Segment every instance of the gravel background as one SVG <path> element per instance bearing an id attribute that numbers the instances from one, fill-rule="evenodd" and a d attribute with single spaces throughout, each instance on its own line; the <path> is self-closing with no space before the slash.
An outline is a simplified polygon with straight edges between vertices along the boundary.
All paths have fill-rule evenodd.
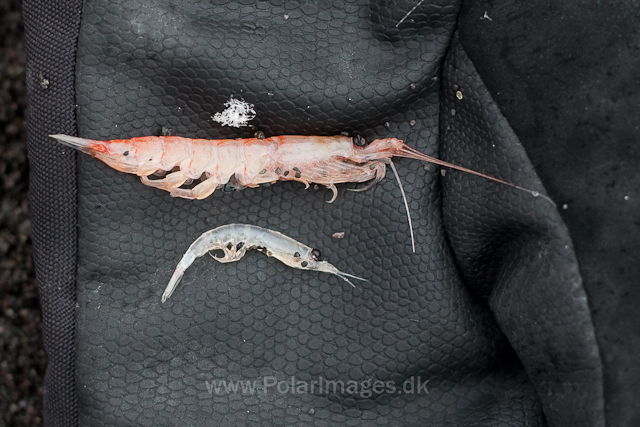
<path id="1" fill-rule="evenodd" d="M 25 58 L 21 4 L 19 0 L 0 0 L 0 259 L 0 426 L 37 426 L 42 424 L 42 409 L 43 377 L 46 365 L 46 358 L 41 335 L 41 315 L 32 259 L 31 230 L 27 196 L 29 170 L 27 161 L 25 121 L 26 96 L 25 73 Z"/>

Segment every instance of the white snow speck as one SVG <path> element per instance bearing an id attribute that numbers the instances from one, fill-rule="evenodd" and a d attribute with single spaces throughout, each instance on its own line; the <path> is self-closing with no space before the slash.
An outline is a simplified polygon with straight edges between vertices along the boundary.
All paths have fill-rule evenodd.
<path id="1" fill-rule="evenodd" d="M 256 114 L 253 104 L 249 104 L 244 101 L 232 98 L 224 104 L 226 108 L 223 112 L 215 114 L 212 119 L 224 126 L 240 127 L 247 126 L 249 121 L 255 118 Z"/>

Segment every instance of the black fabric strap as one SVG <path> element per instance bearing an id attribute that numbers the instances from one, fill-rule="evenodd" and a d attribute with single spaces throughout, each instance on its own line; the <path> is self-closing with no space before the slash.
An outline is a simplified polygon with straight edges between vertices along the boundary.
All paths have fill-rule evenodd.
<path id="1" fill-rule="evenodd" d="M 77 425 L 77 393 L 75 381 L 75 294 L 77 234 L 76 229 L 77 204 L 76 197 L 76 156 L 73 151 L 52 142 L 48 135 L 54 133 L 76 134 L 74 75 L 76 47 L 80 25 L 82 0 L 54 1 L 25 0 L 23 5 L 27 53 L 27 86 L 29 101 L 29 116 L 27 125 L 29 158 L 31 163 L 30 198 L 33 226 L 33 239 L 36 274 L 40 289 L 43 317 L 44 341 L 49 361 L 45 379 L 44 418 L 46 427 L 67 427 Z"/>

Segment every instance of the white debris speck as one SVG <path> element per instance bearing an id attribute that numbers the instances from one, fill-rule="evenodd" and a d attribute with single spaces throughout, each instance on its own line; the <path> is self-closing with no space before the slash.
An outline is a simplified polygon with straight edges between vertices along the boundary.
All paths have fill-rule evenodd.
<path id="1" fill-rule="evenodd" d="M 284 16 L 284 20 L 288 20 L 289 19 L 289 15 L 285 14 Z"/>
<path id="2" fill-rule="evenodd" d="M 485 11 L 483 17 L 480 19 L 484 19 L 487 20 L 492 21 L 492 17 L 491 19 L 488 15 L 488 13 L 489 12 Z"/>
<path id="3" fill-rule="evenodd" d="M 462 100 L 463 98 L 463 94 L 459 89 L 457 92 L 456 90 L 456 95 L 457 99 Z"/>
<path id="4" fill-rule="evenodd" d="M 39 83 L 42 89 L 48 89 L 50 82 L 47 78 L 42 75 L 40 75 L 39 78 Z"/>
<path id="5" fill-rule="evenodd" d="M 333 233 L 332 237 L 337 239 L 341 239 L 344 238 L 345 234 L 345 232 L 335 232 L 337 233 Z"/>
<path id="6" fill-rule="evenodd" d="M 624 195 L 624 200 L 628 201 L 629 199 L 630 201 L 630 196 L 626 195 L 625 197 Z"/>
<path id="7" fill-rule="evenodd" d="M 567 210 L 569 208 L 568 204 L 563 204 L 562 206 L 562 210 Z"/>
<path id="8" fill-rule="evenodd" d="M 232 98 L 224 104 L 227 108 L 221 113 L 217 113 L 211 118 L 215 121 L 219 123 L 223 126 L 227 126 L 238 127 L 247 126 L 249 121 L 253 119 L 256 115 L 253 104 L 249 104 L 244 101 Z"/>

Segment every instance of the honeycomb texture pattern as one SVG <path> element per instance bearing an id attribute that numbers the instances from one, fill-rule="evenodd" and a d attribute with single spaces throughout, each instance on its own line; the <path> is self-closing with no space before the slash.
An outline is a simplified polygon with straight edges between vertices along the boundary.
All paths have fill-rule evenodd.
<path id="1" fill-rule="evenodd" d="M 365 193 L 342 192 L 333 204 L 326 204 L 331 192 L 288 183 L 240 191 L 219 191 L 203 202 L 172 198 L 165 192 L 146 187 L 134 176 L 117 172 L 91 157 L 79 157 L 78 210 L 79 227 L 77 361 L 80 426 L 144 425 L 295 426 L 456 425 L 479 426 L 545 425 L 544 404 L 536 395 L 547 388 L 548 377 L 531 382 L 532 369 L 554 369 L 530 363 L 543 348 L 537 339 L 522 343 L 510 327 L 528 327 L 541 337 L 534 324 L 509 324 L 508 317 L 525 302 L 509 287 L 518 278 L 508 276 L 537 270 L 538 276 L 527 276 L 532 288 L 548 286 L 550 259 L 565 263 L 558 275 L 572 282 L 558 290 L 557 298 L 577 298 L 566 311 L 578 349 L 589 349 L 588 323 L 574 323 L 572 307 L 583 314 L 585 303 L 572 254 L 551 252 L 541 261 L 530 245 L 568 242 L 558 218 L 540 201 L 451 172 L 445 178 L 444 200 L 438 170 L 404 158 L 396 162 L 409 199 L 418 251 L 413 255 L 402 200 L 395 181 L 388 178 Z M 369 138 L 396 137 L 433 156 L 440 148 L 442 62 L 452 37 L 459 4 L 445 1 L 423 3 L 397 27 L 414 2 L 199 2 L 87 0 L 84 7 L 77 57 L 77 118 L 80 137 L 107 139 L 159 134 L 168 127 L 179 136 L 210 138 L 249 137 L 258 129 L 269 135 L 287 134 L 322 135 L 357 132 Z M 323 251 L 327 260 L 343 271 L 369 279 L 354 289 L 335 276 L 291 269 L 254 251 L 239 262 L 223 265 L 205 257 L 194 262 L 169 302 L 160 304 L 160 296 L 180 258 L 191 242 L 206 230 L 228 223 L 249 223 L 273 229 Z M 509 262 L 491 270 L 485 281 L 463 268 L 461 276 L 449 244 L 442 213 L 453 193 L 473 185 L 482 191 L 483 199 L 462 201 L 458 208 L 468 215 L 491 215 L 490 220 L 510 230 L 481 248 L 489 266 L 499 249 L 512 245 Z M 409 379 L 428 381 L 428 393 L 381 393 L 368 397 L 355 393 L 211 393 L 206 385 L 213 380 L 258 380 L 266 376 L 280 380 L 389 381 L 399 386 Z M 525 183 L 536 178 L 515 137 L 503 139 L 489 171 Z M 254 129 L 224 129 L 210 119 L 232 95 L 255 105 Z M 454 152 L 459 163 L 474 166 L 475 154 Z M 540 233 L 523 243 L 521 234 L 534 228 Z M 450 230 L 456 253 L 460 235 Z M 481 109 L 487 101 L 484 93 L 477 92 Z M 486 284 L 503 283 L 500 294 Z M 334 232 L 346 232 L 343 239 L 332 238 Z M 511 203 L 511 208 L 497 213 L 496 208 Z"/>

